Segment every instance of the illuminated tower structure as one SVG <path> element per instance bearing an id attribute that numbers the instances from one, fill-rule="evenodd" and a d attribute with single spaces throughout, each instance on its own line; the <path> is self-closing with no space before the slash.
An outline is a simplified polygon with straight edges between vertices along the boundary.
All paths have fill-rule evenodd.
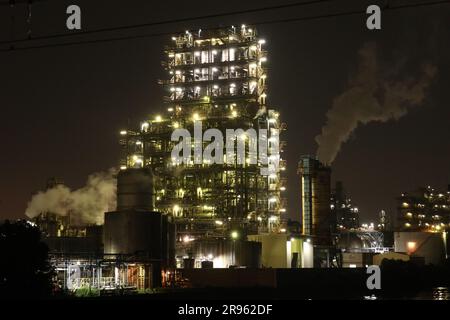
<path id="1" fill-rule="evenodd" d="M 333 221 L 331 213 L 331 185 L 330 180 L 331 172 L 331 168 L 323 164 L 315 158 L 307 155 L 301 157 L 298 167 L 298 173 L 301 178 L 301 182 L 300 186 L 301 190 L 302 216 L 302 233 L 305 235 L 310 235 L 316 238 L 315 242 L 322 245 L 328 245 L 331 240 L 331 233 Z"/>
<path id="2" fill-rule="evenodd" d="M 160 82 L 167 93 L 165 97 L 166 111 L 154 115 L 152 119 L 143 122 L 138 131 L 126 130 L 121 132 L 121 142 L 125 152 L 121 164 L 122 171 L 132 167 L 151 167 L 155 176 L 156 210 L 174 216 L 177 227 L 177 241 L 186 242 L 205 237 L 237 237 L 264 232 L 279 232 L 282 222 L 286 204 L 281 192 L 285 190 L 285 182 L 281 176 L 286 164 L 281 158 L 284 143 L 279 141 L 279 134 L 286 126 L 280 122 L 278 111 L 266 107 L 266 52 L 263 48 L 266 41 L 258 38 L 255 29 L 243 25 L 239 28 L 233 27 L 225 29 L 202 30 L 175 35 L 165 50 L 166 58 L 162 66 L 167 70 L 168 78 Z M 194 124 L 202 124 L 202 134 L 209 128 L 218 128 L 226 138 L 226 129 L 241 129 L 245 132 L 236 138 L 235 149 L 239 138 L 245 142 L 246 160 L 239 164 L 236 157 L 225 159 L 223 164 L 210 163 L 207 158 L 196 164 L 193 156 L 188 163 L 179 164 L 170 154 L 179 141 L 171 141 L 171 136 L 175 129 L 187 129 L 194 138 Z M 260 169 L 264 166 L 259 159 L 257 164 L 249 163 L 249 150 L 245 131 L 253 128 L 257 133 L 259 129 L 267 129 L 268 157 L 280 159 L 280 170 L 269 175 L 263 175 Z M 202 151 L 211 142 L 202 142 Z"/>

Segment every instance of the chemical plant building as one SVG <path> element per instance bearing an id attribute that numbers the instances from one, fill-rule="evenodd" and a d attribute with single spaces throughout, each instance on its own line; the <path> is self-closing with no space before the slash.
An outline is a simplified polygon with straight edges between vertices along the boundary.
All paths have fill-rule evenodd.
<path id="1" fill-rule="evenodd" d="M 397 226 L 400 230 L 407 231 L 424 231 L 437 232 L 450 228 L 450 185 L 448 190 L 444 191 L 438 191 L 428 186 L 427 188 L 423 187 L 413 192 L 403 193 L 398 199 L 398 207 Z"/>
<path id="2" fill-rule="evenodd" d="M 286 179 L 283 175 L 287 165 L 283 157 L 284 142 L 279 139 L 285 127 L 278 111 L 267 104 L 267 78 L 265 42 L 252 27 L 243 26 L 222 29 L 187 31 L 168 40 L 163 64 L 168 76 L 160 82 L 166 93 L 164 110 L 130 128 L 120 131 L 119 141 L 123 151 L 117 176 L 117 206 L 114 211 L 104 213 L 104 225 L 96 226 L 79 224 L 75 215 L 61 216 L 45 211 L 33 220 L 44 233 L 62 289 L 74 290 L 87 287 L 100 290 L 145 290 L 155 287 L 177 285 L 188 279 L 193 286 L 221 285 L 276 286 L 279 269 L 323 267 L 364 267 L 369 264 L 378 263 L 395 249 L 385 243 L 382 232 L 358 227 L 358 209 L 351 204 L 340 183 L 331 191 L 331 168 L 311 156 L 302 156 L 298 165 L 301 192 L 296 201 L 301 201 L 301 226 L 287 222 L 285 191 Z M 404 213 L 412 229 L 425 214 L 424 224 L 439 220 L 433 224 L 436 230 L 448 221 L 449 194 L 430 192 L 422 198 L 403 197 L 401 201 L 408 204 Z M 210 147 L 211 139 L 200 139 L 208 129 L 217 129 L 225 138 L 230 128 L 234 135 L 231 147 L 234 152 L 223 153 L 223 162 L 212 161 L 196 151 Z M 422 251 L 422 234 L 398 236 L 395 245 L 400 255 L 395 257 L 407 260 L 415 254 L 427 255 L 426 262 L 436 262 L 440 257 Z M 258 147 L 267 150 L 266 157 L 279 163 L 277 170 L 266 172 L 268 164 L 259 158 L 253 162 L 251 131 L 263 132 L 263 146 L 258 138 Z M 191 149 L 181 157 L 175 157 L 172 150 L 181 144 Z M 192 138 L 186 141 L 178 136 L 173 139 L 174 132 L 185 132 Z M 47 188 L 53 188 L 62 183 L 52 179 Z M 239 147 L 244 150 L 244 155 L 238 156 Z"/>
<path id="3" fill-rule="evenodd" d="M 122 292 L 148 289 L 154 287 L 159 287 L 165 279 L 161 277 L 161 271 L 173 268 L 175 229 L 170 217 L 153 211 L 154 203 L 153 174 L 147 169 L 134 169 L 119 172 L 117 179 L 117 211 L 105 213 L 104 225 L 90 225 L 80 222 L 78 217 L 70 212 L 65 216 L 45 211 L 32 220 L 40 229 L 50 250 L 50 257 L 56 271 L 58 284 L 61 289 L 75 290 L 83 288 L 88 288 L 94 290 L 100 289 L 104 292 L 114 291 L 120 288 Z M 51 179 L 47 185 L 48 189 L 56 187 L 63 183 L 55 179 Z"/>
<path id="4" fill-rule="evenodd" d="M 167 72 L 167 79 L 161 81 L 166 93 L 166 110 L 142 122 L 139 130 L 123 130 L 121 142 L 125 152 L 120 169 L 139 168 L 151 168 L 155 176 L 155 210 L 173 218 L 177 228 L 177 266 L 181 267 L 192 259 L 197 267 L 204 261 L 211 260 L 215 266 L 222 267 L 243 263 L 244 256 L 251 256 L 254 245 L 244 241 L 247 235 L 279 232 L 282 226 L 286 203 L 283 193 L 285 189 L 285 180 L 280 173 L 285 169 L 286 163 L 281 157 L 284 143 L 279 141 L 279 136 L 284 127 L 278 112 L 266 105 L 267 84 L 265 40 L 258 38 L 255 29 L 243 25 L 239 28 L 187 32 L 173 37 L 165 52 L 166 60 L 162 62 Z M 201 125 L 200 134 L 211 128 L 219 129 L 225 138 L 227 129 L 242 129 L 235 138 L 236 148 L 241 142 L 246 148 L 245 160 L 241 161 L 236 154 L 225 154 L 220 165 L 193 153 L 186 163 L 179 163 L 172 155 L 172 151 L 179 141 L 172 141 L 171 136 L 175 129 L 185 129 L 194 137 L 195 125 Z M 248 130 L 258 131 L 266 128 L 268 157 L 279 159 L 281 169 L 268 175 L 261 175 L 262 163 L 250 163 Z M 230 258 L 230 250 L 239 238 L 243 257 Z M 192 143 L 203 151 L 211 141 Z"/>
<path id="5" fill-rule="evenodd" d="M 124 148 L 117 180 L 117 210 L 105 213 L 104 226 L 72 226 L 70 219 L 44 212 L 34 220 L 45 233 L 63 288 L 74 289 L 88 285 L 93 288 L 135 288 L 141 290 L 170 283 L 176 280 L 174 270 L 189 270 L 194 268 L 271 267 L 293 268 L 312 267 L 312 240 L 299 234 L 292 235 L 286 232 L 285 219 L 286 212 L 285 179 L 281 174 L 287 165 L 282 158 L 284 142 L 278 139 L 285 126 L 280 120 L 279 112 L 266 105 L 267 85 L 265 40 L 258 38 L 255 29 L 243 25 L 238 28 L 219 29 L 183 33 L 173 37 L 165 50 L 166 58 L 163 65 L 167 72 L 167 79 L 160 81 L 165 90 L 165 110 L 144 121 L 135 130 L 131 128 L 120 131 L 120 144 Z M 219 129 L 225 137 L 227 129 L 243 129 L 236 132 L 234 150 L 242 143 L 245 151 L 245 159 L 239 159 L 237 154 L 224 154 L 224 163 L 213 163 L 194 154 L 187 162 L 180 162 L 172 156 L 172 150 L 179 142 L 171 140 L 174 129 L 185 129 L 194 136 L 196 127 L 201 124 L 201 133 L 211 128 Z M 256 163 L 249 161 L 251 155 L 249 130 L 264 131 L 268 160 L 278 160 L 279 169 L 264 175 L 262 168 L 268 165 L 259 159 Z M 51 234 L 45 231 L 54 219 L 57 225 Z M 87 231 L 94 227 L 101 231 L 95 233 Z M 210 141 L 199 146 L 203 151 Z M 75 228 L 78 233 L 66 233 Z"/>

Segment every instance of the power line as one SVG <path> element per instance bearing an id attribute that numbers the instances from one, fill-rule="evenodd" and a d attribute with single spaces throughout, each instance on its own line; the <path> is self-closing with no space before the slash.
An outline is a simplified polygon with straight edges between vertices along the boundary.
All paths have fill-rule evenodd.
<path id="1" fill-rule="evenodd" d="M 130 36 L 113 37 L 101 39 L 83 40 L 71 42 L 48 44 L 15 48 L 11 48 L 0 50 L 0 52 L 7 52 L 20 50 L 39 49 L 43 48 L 60 47 L 84 44 L 111 42 L 125 40 L 129 40 L 146 38 L 169 35 L 173 35 L 175 33 L 181 33 L 180 31 L 178 32 L 164 32 L 147 34 Z M 329 18 L 354 15 L 365 14 L 366 10 L 362 10 L 347 11 L 327 14 L 325 14 L 293 18 L 277 19 L 269 20 L 251 23 L 248 24 L 252 25 L 265 25 L 283 23 L 287 23 L 307 21 Z M 441 0 L 439 1 L 426 2 L 394 6 L 386 6 L 383 11 L 389 11 L 412 8 L 438 5 L 445 4 L 449 4 L 450 0 Z M 217 29 L 219 28 L 205 28 L 202 30 L 208 30 Z M 230 26 L 219 27 L 221 28 L 232 27 Z"/>
<path id="2" fill-rule="evenodd" d="M 83 31 L 45 36 L 20 39 L 12 41 L 0 41 L 0 44 L 11 44 L 25 42 L 32 40 L 44 40 L 56 38 L 69 37 L 115 31 L 134 29 L 146 27 L 151 27 L 169 24 L 181 23 L 184 22 L 222 17 L 267 11 L 285 9 L 295 7 L 299 7 L 335 1 L 337 0 L 310 0 L 308 1 L 303 1 L 294 3 L 250 9 L 214 14 L 191 17 L 167 20 L 131 25 L 127 25 Z"/>
<path id="3" fill-rule="evenodd" d="M 24 4 L 29 4 L 31 1 L 34 5 L 34 3 L 45 2 L 50 0 L 24 0 L 20 1 L 14 0 L 15 1 L 10 1 L 0 2 L 0 6 L 14 6 Z"/>

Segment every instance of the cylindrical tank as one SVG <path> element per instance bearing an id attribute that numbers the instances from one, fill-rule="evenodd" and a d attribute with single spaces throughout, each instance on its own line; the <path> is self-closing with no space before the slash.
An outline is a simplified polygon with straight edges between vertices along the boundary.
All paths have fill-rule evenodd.
<path id="1" fill-rule="evenodd" d="M 154 188 L 154 178 L 150 168 L 130 168 L 125 170 L 121 170 L 118 175 L 117 182 L 117 211 L 128 210 L 132 209 L 137 210 L 153 211 L 154 207 L 154 197 L 155 193 Z"/>
<path id="2" fill-rule="evenodd" d="M 170 222 L 167 216 L 157 212 L 128 210 L 124 211 L 109 212 L 105 213 L 104 236 L 104 252 L 107 254 L 126 254 L 142 255 L 152 259 L 160 259 L 163 266 L 173 266 L 173 250 L 169 245 L 175 241 L 171 239 L 175 234 L 168 232 L 174 228 L 169 227 Z"/>

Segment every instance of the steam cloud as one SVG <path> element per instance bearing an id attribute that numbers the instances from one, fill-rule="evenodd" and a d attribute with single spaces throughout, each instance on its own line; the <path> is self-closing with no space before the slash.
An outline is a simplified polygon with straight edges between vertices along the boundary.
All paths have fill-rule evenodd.
<path id="1" fill-rule="evenodd" d="M 67 187 L 63 185 L 59 185 L 44 192 L 42 191 L 33 196 L 29 203 L 25 213 L 28 217 L 33 218 L 43 212 L 49 212 L 64 216 L 70 214 L 71 223 L 75 225 L 80 224 L 103 224 L 104 216 L 104 212 L 116 209 L 116 169 L 110 169 L 106 172 L 101 172 L 90 175 L 85 186 L 79 189 L 72 191 Z"/>
<path id="2" fill-rule="evenodd" d="M 366 43 L 358 52 L 360 60 L 356 74 L 350 79 L 348 89 L 334 99 L 332 107 L 327 113 L 327 121 L 320 134 L 315 139 L 318 144 L 317 156 L 321 162 L 328 164 L 332 163 L 340 149 L 342 144 L 347 141 L 353 131 L 361 124 L 366 124 L 370 122 L 385 122 L 392 119 L 396 120 L 405 115 L 410 107 L 418 105 L 424 100 L 427 88 L 438 71 L 434 65 L 424 63 L 421 68 L 421 75 L 415 79 L 411 76 L 400 80 L 393 80 L 392 77 L 397 77 L 399 68 L 384 68 L 380 71 L 377 55 L 377 49 L 375 43 Z M 389 77 L 385 74 L 390 72 Z"/>

